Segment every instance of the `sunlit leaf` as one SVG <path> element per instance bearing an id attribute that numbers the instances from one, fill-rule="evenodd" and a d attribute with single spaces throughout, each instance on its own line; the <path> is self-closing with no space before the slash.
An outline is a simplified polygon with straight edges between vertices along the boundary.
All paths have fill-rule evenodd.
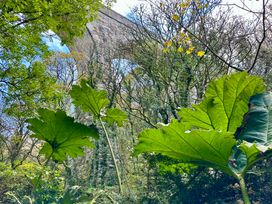
<path id="1" fill-rule="evenodd" d="M 204 100 L 200 104 L 192 106 L 194 108 L 184 108 L 179 112 L 180 118 L 181 116 L 183 122 L 188 122 L 192 127 L 199 128 L 208 129 L 213 129 L 222 131 L 227 132 L 235 132 L 236 130 L 241 124 L 243 120 L 243 116 L 248 110 L 248 102 L 251 96 L 260 93 L 264 91 L 265 85 L 261 78 L 254 76 L 249 75 L 245 72 L 241 72 L 228 76 L 224 76 L 217 80 L 210 82 L 210 83 L 206 91 Z"/>
<path id="2" fill-rule="evenodd" d="M 248 110 L 247 104 L 251 96 L 263 92 L 265 87 L 263 81 L 258 77 L 252 76 L 245 73 L 238 73 L 228 76 L 224 76 L 219 79 L 211 82 L 205 94 L 205 97 L 201 103 L 190 108 L 185 108 L 180 111 L 181 122 L 173 121 L 167 126 L 163 126 L 158 129 L 151 129 L 143 131 L 139 136 L 139 143 L 135 148 L 136 153 L 150 152 L 159 153 L 179 160 L 183 162 L 213 167 L 233 175 L 243 169 L 248 165 L 245 156 L 247 156 L 248 164 L 256 161 L 260 145 L 254 145 L 248 148 L 244 143 L 240 144 L 235 140 L 234 135 L 235 131 L 241 124 L 243 120 L 243 116 Z"/>
<path id="3" fill-rule="evenodd" d="M 109 101 L 107 98 L 107 92 L 103 90 L 99 91 L 94 89 L 87 84 L 87 81 L 83 80 L 82 80 L 79 87 L 79 85 L 73 85 L 72 89 L 69 93 L 72 98 L 75 105 L 80 107 L 84 112 L 89 112 L 93 114 L 94 116 L 99 117 L 101 114 L 101 110 L 106 107 L 109 103 Z"/>
<path id="4" fill-rule="evenodd" d="M 224 133 L 213 130 L 209 131 L 203 130 L 198 130 L 188 131 L 189 126 L 183 123 L 178 122 L 174 120 L 169 125 L 164 127 L 160 129 L 149 129 L 142 132 L 139 136 L 139 144 L 135 148 L 135 153 L 137 154 L 145 152 L 149 152 L 160 153 L 164 155 L 172 158 L 177 159 L 182 162 L 189 163 L 217 168 L 227 173 L 231 173 L 228 167 L 228 160 L 233 147 L 235 144 L 235 140 L 233 134 L 229 133 Z"/>
<path id="5" fill-rule="evenodd" d="M 123 124 L 123 123 L 127 118 L 127 117 L 126 113 L 121 110 L 117 108 L 111 108 L 106 110 L 106 115 L 102 117 L 102 121 L 103 120 L 111 124 L 116 123 L 120 128 Z"/>
<path id="6" fill-rule="evenodd" d="M 49 159 L 52 155 L 52 160 L 63 161 L 69 156 L 73 158 L 79 156 L 83 155 L 83 147 L 94 147 L 89 138 L 91 137 L 97 139 L 99 138 L 98 132 L 95 127 L 89 127 L 79 123 L 75 122 L 74 123 L 74 119 L 66 115 L 63 111 L 59 110 L 56 112 L 46 109 L 39 109 L 39 118 L 29 119 L 28 122 L 31 126 L 27 127 L 35 133 L 31 136 L 40 139 L 45 142 L 40 152 L 45 155 Z"/>

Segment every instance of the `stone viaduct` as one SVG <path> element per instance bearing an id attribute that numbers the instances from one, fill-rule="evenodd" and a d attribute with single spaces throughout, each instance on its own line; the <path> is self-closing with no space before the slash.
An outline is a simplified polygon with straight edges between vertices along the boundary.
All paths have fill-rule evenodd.
<path id="1" fill-rule="evenodd" d="M 122 56 L 126 55 L 123 45 L 127 42 L 128 38 L 130 38 L 128 34 L 128 30 L 135 29 L 135 24 L 129 20 L 125 17 L 110 9 L 106 8 L 102 8 L 99 12 L 96 20 L 87 24 L 86 27 L 87 28 L 84 36 L 75 39 L 74 45 L 69 50 L 74 51 L 81 53 L 84 59 L 77 63 L 79 70 L 83 72 L 87 70 L 90 62 L 97 62 L 105 68 L 112 65 L 112 59 L 120 58 L 120 53 L 122 53 Z"/>
<path id="2" fill-rule="evenodd" d="M 102 88 L 106 88 L 111 105 L 114 99 L 118 89 L 116 85 L 120 79 L 120 75 L 116 71 L 113 65 L 113 60 L 126 58 L 126 51 L 123 45 L 127 43 L 129 38 L 128 31 L 135 28 L 132 28 L 136 25 L 123 16 L 107 8 L 102 8 L 99 12 L 98 17 L 96 20 L 86 25 L 86 31 L 83 37 L 75 39 L 74 45 L 69 50 L 83 54 L 83 60 L 77 61 L 77 66 L 78 74 L 90 77 L 89 80 L 91 80 L 93 85 Z M 98 146 L 87 154 L 89 154 L 88 158 L 92 158 L 90 164 L 92 168 L 90 178 L 91 183 L 96 186 L 112 185 L 112 178 L 115 178 L 115 172 L 110 168 L 102 168 L 101 164 L 103 163 L 108 166 L 112 166 L 112 161 L 109 152 L 103 148 L 106 140 L 102 138 L 94 144 Z M 85 115 L 81 115 L 79 120 L 86 121 Z M 114 147 L 118 146 L 114 138 L 113 140 Z"/>

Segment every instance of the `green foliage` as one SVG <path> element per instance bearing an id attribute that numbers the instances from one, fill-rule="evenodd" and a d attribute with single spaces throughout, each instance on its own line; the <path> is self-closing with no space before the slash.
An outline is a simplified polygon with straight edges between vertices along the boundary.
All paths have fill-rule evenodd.
<path id="1" fill-rule="evenodd" d="M 242 127 L 242 132 L 239 136 L 242 143 L 236 140 L 234 134 L 242 122 L 244 114 L 248 111 L 247 104 L 251 96 L 258 94 L 264 91 L 265 86 L 261 79 L 244 73 L 239 73 L 225 76 L 218 80 L 212 82 L 209 86 L 202 102 L 191 109 L 188 108 L 181 110 L 180 114 L 182 118 L 180 123 L 174 120 L 167 126 L 160 129 L 154 129 L 146 130 L 139 135 L 139 143 L 135 149 L 136 154 L 146 152 L 153 152 L 162 154 L 184 162 L 190 163 L 202 166 L 217 168 L 233 176 L 239 180 L 240 185 L 245 203 L 249 203 L 249 199 L 247 194 L 244 180 L 244 176 L 247 170 L 255 163 L 262 158 L 266 158 L 261 154 L 271 149 L 270 144 L 270 115 L 271 95 L 258 95 L 251 98 L 248 116 L 251 120 L 246 118 Z M 255 128 L 249 128 L 253 123 Z M 263 143 L 258 144 L 259 140 Z"/>
<path id="2" fill-rule="evenodd" d="M 88 112 L 92 113 L 95 117 L 100 117 L 102 109 L 106 107 L 109 103 L 109 101 L 107 98 L 107 92 L 104 90 L 98 91 L 88 86 L 87 81 L 83 80 L 82 80 L 80 84 L 82 86 L 74 85 L 73 85 L 72 89 L 69 94 L 73 99 L 73 103 L 77 106 L 81 107 L 81 108 L 84 112 Z"/>
<path id="3" fill-rule="evenodd" d="M 244 116 L 244 121 L 243 125 L 239 128 L 239 130 L 236 135 L 237 139 L 244 140 L 251 143 L 256 142 L 256 144 L 263 145 L 267 145 L 271 143 L 272 141 L 272 95 L 270 94 L 266 94 L 262 93 L 264 94 L 259 94 L 252 97 L 251 98 L 249 102 L 249 109 L 248 113 Z"/>
<path id="4" fill-rule="evenodd" d="M 118 180 L 119 190 L 120 194 L 122 194 L 122 186 L 120 174 L 115 157 L 110 139 L 106 128 L 102 120 L 109 122 L 110 124 L 115 122 L 119 126 L 121 126 L 126 116 L 122 111 L 116 108 L 112 109 L 107 109 L 105 114 L 102 110 L 106 108 L 110 101 L 107 98 L 107 92 L 103 90 L 99 91 L 96 90 L 87 85 L 87 81 L 83 80 L 81 82 L 81 86 L 75 85 L 72 88 L 69 94 L 70 94 L 72 98 L 75 105 L 80 107 L 85 112 L 92 113 L 95 118 L 99 120 L 102 128 L 107 140 L 108 145 L 114 166 L 116 171 L 116 175 Z"/>
<path id="5" fill-rule="evenodd" d="M 56 112 L 51 111 L 47 109 L 39 109 L 39 118 L 31 119 L 27 120 L 30 124 L 29 129 L 36 133 L 31 136 L 39 139 L 46 142 L 40 151 L 41 153 L 45 155 L 47 159 L 53 158 L 53 160 L 60 161 L 65 161 L 67 156 L 74 158 L 83 154 L 82 146 L 89 147 L 93 147 L 93 145 L 88 137 L 92 137 L 96 139 L 99 137 L 96 128 L 92 127 L 88 127 L 82 124 L 74 122 L 74 119 L 66 115 L 63 111 L 59 110 Z"/>
<path id="6" fill-rule="evenodd" d="M 135 149 L 135 153 L 150 152 L 156 152 L 179 160 L 185 162 L 217 168 L 227 173 L 233 174 L 228 165 L 231 152 L 236 142 L 234 137 L 234 133 L 241 123 L 244 115 L 247 111 L 247 104 L 250 96 L 262 92 L 265 86 L 259 78 L 243 73 L 239 73 L 228 76 L 225 76 L 218 80 L 211 82 L 206 92 L 204 100 L 200 104 L 193 107 L 193 109 L 185 108 L 180 111 L 181 122 L 173 121 L 167 126 L 160 129 L 154 129 L 146 130 L 139 135 L 139 143 Z"/>
<path id="7" fill-rule="evenodd" d="M 5 0 L 0 3 L 1 13 L 0 23 L 1 27 L 2 35 L 12 35 L 14 31 L 19 31 L 29 36 L 39 34 L 50 29 L 60 35 L 64 42 L 70 42 L 73 37 L 83 34 L 85 31 L 85 25 L 89 22 L 93 20 L 96 15 L 98 10 L 102 5 L 102 0 L 90 0 L 70 1 L 54 0 L 50 1 L 32 0 L 27 1 L 19 0 L 20 1 Z"/>
<path id="8" fill-rule="evenodd" d="M 48 167 L 43 167 L 36 163 L 25 163 L 14 170 L 14 169 L 3 163 L 0 163 L 0 176 L 1 180 L 0 189 L 1 192 L 9 192 L 13 194 L 23 203 L 29 203 L 29 199 L 31 199 L 33 203 L 37 204 L 40 203 L 53 203 L 58 201 L 61 197 L 64 190 L 64 181 L 61 175 L 62 171 L 58 169 L 52 170 Z M 0 203 L 17 203 L 13 198 L 7 194 L 2 194 L 0 197 Z M 32 180 L 38 177 L 41 173 L 42 175 L 40 178 L 40 184 L 38 188 L 33 188 Z"/>
<path id="9" fill-rule="evenodd" d="M 22 117 L 26 118 L 34 115 L 36 110 L 41 107 L 52 106 L 56 107 L 58 103 L 63 97 L 63 92 L 61 89 L 60 85 L 57 85 L 55 80 L 46 72 L 46 67 L 43 63 L 36 61 L 29 67 L 22 65 L 17 67 L 13 67 L 9 69 L 5 72 L 5 78 L 7 78 L 8 90 L 9 94 L 5 96 L 5 110 L 8 115 L 15 117 Z"/>
<path id="10" fill-rule="evenodd" d="M 191 164 L 185 163 L 173 163 L 169 162 L 162 160 L 164 161 L 158 162 L 159 169 L 161 174 L 163 175 L 171 173 L 172 174 L 178 174 L 180 175 L 189 174 L 198 167 L 196 166 Z"/>
<path id="11" fill-rule="evenodd" d="M 264 91 L 265 86 L 261 78 L 254 76 L 249 75 L 244 72 L 240 73 L 221 77 L 219 80 L 215 80 L 210 83 L 206 91 L 204 100 L 199 104 L 192 107 L 194 108 L 184 108 L 179 112 L 182 122 L 186 122 L 191 125 L 191 127 L 210 130 L 212 129 L 216 130 L 232 132 L 234 133 L 239 126 L 240 126 L 243 119 L 243 115 L 247 112 L 248 108 L 248 102 L 251 96 L 260 93 Z"/>
<path id="12" fill-rule="evenodd" d="M 252 97 L 249 102 L 249 109 L 248 113 L 244 117 L 244 121 L 242 126 L 237 130 L 236 135 L 237 139 L 241 141 L 239 148 L 233 158 L 237 164 L 240 172 L 244 174 L 248 168 L 249 168 L 258 161 L 267 157 L 271 155 L 272 151 L 272 122 L 271 118 L 272 112 L 272 94 L 259 94 Z"/>
<path id="13" fill-rule="evenodd" d="M 171 124 L 160 129 L 154 129 L 146 130 L 139 135 L 139 144 L 135 148 L 135 153 L 148 152 L 153 152 L 160 153 L 164 155 L 181 161 L 195 164 L 208 166 L 218 168 L 226 172 L 231 174 L 228 168 L 228 159 L 233 147 L 235 144 L 235 140 L 232 133 L 223 133 L 213 130 L 208 131 L 204 130 L 195 130 L 186 132 L 190 127 L 174 120 Z"/>
<path id="14" fill-rule="evenodd" d="M 56 107 L 56 103 L 61 99 L 61 89 L 56 84 L 54 79 L 49 78 L 44 60 L 50 56 L 48 48 L 42 40 L 40 36 L 49 34 L 48 31 L 57 33 L 61 38 L 63 43 L 72 43 L 73 37 L 82 35 L 86 29 L 85 25 L 96 17 L 99 9 L 102 5 L 102 0 L 85 0 L 73 1 L 53 0 L 49 1 L 37 0 L 19 0 L 17 1 L 9 0 L 0 1 L 0 8 L 1 12 L 0 19 L 0 46 L 1 50 L 0 55 L 1 62 L 0 67 L 0 93 L 3 95 L 8 114 L 17 117 L 31 117 L 36 110 L 40 107 Z"/>
<path id="15" fill-rule="evenodd" d="M 107 123 L 111 124 L 115 123 L 120 127 L 122 126 L 124 121 L 127 119 L 127 115 L 121 110 L 117 108 L 111 108 L 106 110 L 106 116 L 104 116 L 103 115 L 102 120 L 107 122 Z"/>
<path id="16" fill-rule="evenodd" d="M 99 91 L 94 89 L 88 85 L 86 80 L 82 80 L 79 87 L 79 85 L 73 85 L 72 89 L 69 93 L 72 98 L 75 105 L 80 107 L 84 112 L 88 112 L 93 114 L 96 118 L 100 118 L 104 121 L 108 122 L 110 124 L 116 123 L 118 126 L 122 126 L 123 122 L 125 121 L 127 117 L 125 113 L 121 110 L 117 108 L 111 108 L 107 109 L 105 108 L 109 105 L 109 101 L 107 97 L 107 92 L 104 90 L 99 90 Z M 106 109 L 106 111 L 102 110 Z"/>

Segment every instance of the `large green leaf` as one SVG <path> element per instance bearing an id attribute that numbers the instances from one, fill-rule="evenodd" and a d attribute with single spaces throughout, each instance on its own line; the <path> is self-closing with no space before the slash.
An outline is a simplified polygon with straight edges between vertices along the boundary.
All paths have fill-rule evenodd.
<path id="1" fill-rule="evenodd" d="M 184 108 L 179 112 L 180 118 L 181 116 L 183 122 L 188 122 L 192 127 L 204 129 L 213 129 L 222 131 L 227 132 L 235 132 L 237 128 L 241 125 L 243 119 L 243 115 L 248 111 L 248 102 L 251 96 L 260 93 L 264 91 L 265 85 L 261 78 L 254 76 L 249 75 L 244 72 L 233 74 L 232 75 L 224 76 L 217 80 L 211 82 L 208 87 L 204 99 L 200 104 L 193 106 L 193 109 L 189 108 Z"/>
<path id="2" fill-rule="evenodd" d="M 231 174 L 231 173 L 228 167 L 228 162 L 229 156 L 235 143 L 234 135 L 230 133 L 224 132 L 224 133 L 213 130 L 198 130 L 188 131 L 190 126 L 187 124 L 178 122 L 174 120 L 169 125 L 164 127 L 160 129 L 149 129 L 142 132 L 139 136 L 139 144 L 135 148 L 135 153 L 137 154 L 145 152 L 151 152 L 160 153 L 166 156 L 168 156 L 186 163 L 190 163 L 212 167 L 220 169 L 225 172 Z"/>
<path id="3" fill-rule="evenodd" d="M 106 110 L 106 115 L 102 117 L 102 121 L 103 120 L 111 124 L 115 123 L 120 127 L 121 127 L 127 118 L 127 117 L 126 113 L 121 110 L 117 108 L 111 108 Z"/>
<path id="4" fill-rule="evenodd" d="M 77 106 L 81 107 L 83 111 L 92 113 L 95 117 L 100 117 L 101 115 L 101 110 L 106 107 L 109 103 L 109 101 L 107 98 L 107 92 L 103 90 L 99 91 L 96 90 L 87 85 L 87 81 L 83 80 L 82 80 L 80 86 L 78 85 L 73 85 L 72 89 L 69 93 L 73 100 L 73 103 Z"/>
<path id="5" fill-rule="evenodd" d="M 244 116 L 244 120 L 242 126 L 237 129 L 236 135 L 237 139 L 241 140 L 243 142 L 239 145 L 239 149 L 244 153 L 245 157 L 240 156 L 238 160 L 236 157 L 237 163 L 244 163 L 242 170 L 243 171 L 251 166 L 263 157 L 265 157 L 271 154 L 272 144 L 272 95 L 263 93 L 264 94 L 259 94 L 252 97 L 249 102 L 249 109 L 248 113 Z"/>
<path id="6" fill-rule="evenodd" d="M 39 118 L 29 119 L 28 122 L 30 125 L 28 128 L 34 132 L 33 137 L 37 138 L 46 142 L 42 148 L 40 153 L 44 154 L 49 159 L 51 155 L 53 159 L 59 161 L 64 161 L 68 155 L 73 158 L 79 156 L 83 154 L 83 147 L 93 147 L 93 145 L 90 141 L 89 137 L 94 137 L 92 138 L 98 139 L 99 137 L 97 129 L 93 127 L 89 127 L 79 123 L 74 122 L 74 119 L 66 115 L 63 111 L 59 110 L 56 112 L 46 109 L 39 109 Z"/>
<path id="7" fill-rule="evenodd" d="M 139 137 L 139 143 L 135 149 L 136 153 L 151 152 L 160 153 L 173 158 L 186 162 L 195 164 L 208 166 L 220 169 L 230 174 L 237 173 L 236 166 L 229 165 L 232 161 L 232 157 L 241 159 L 240 163 L 243 169 L 244 164 L 244 160 L 241 156 L 242 147 L 237 147 L 234 134 L 243 121 L 243 116 L 248 110 L 248 102 L 251 96 L 260 93 L 264 91 L 265 85 L 259 77 L 249 75 L 243 72 L 221 77 L 220 79 L 212 81 L 208 87 L 204 99 L 201 103 L 190 108 L 183 108 L 180 112 L 181 122 L 172 121 L 167 127 L 159 129 L 152 129 L 142 132 Z"/>
<path id="8" fill-rule="evenodd" d="M 272 143 L 272 95 L 263 93 L 254 96 L 250 98 L 249 105 L 249 109 L 248 113 L 244 116 L 244 120 L 243 124 L 238 130 L 236 134 L 238 139 L 244 140 L 248 142 L 255 142 L 258 144 L 264 145 L 268 145 Z"/>

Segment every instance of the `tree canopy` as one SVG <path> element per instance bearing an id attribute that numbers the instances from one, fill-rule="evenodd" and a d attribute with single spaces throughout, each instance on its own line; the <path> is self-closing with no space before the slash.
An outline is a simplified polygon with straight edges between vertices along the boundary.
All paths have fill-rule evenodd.
<path id="1" fill-rule="evenodd" d="M 63 43 L 71 44 L 74 37 L 82 35 L 85 31 L 85 25 L 89 22 L 95 19 L 99 9 L 102 5 L 102 0 L 88 0 L 72 1 L 52 0 L 54 1 L 30 0 L 26 1 L 22 0 L 17 1 L 9 0 L 0 1 L 0 57 L 1 61 L 0 66 L 0 92 L 7 105 L 3 109 L 9 108 L 10 112 L 17 110 L 17 116 L 19 112 L 29 112 L 28 116 L 41 105 L 45 105 L 45 101 L 49 101 L 56 106 L 62 95 L 61 87 L 56 84 L 56 79 L 50 77 L 46 68 L 45 59 L 49 58 L 51 54 L 41 37 L 44 35 L 50 38 L 56 34 L 59 35 Z"/>

